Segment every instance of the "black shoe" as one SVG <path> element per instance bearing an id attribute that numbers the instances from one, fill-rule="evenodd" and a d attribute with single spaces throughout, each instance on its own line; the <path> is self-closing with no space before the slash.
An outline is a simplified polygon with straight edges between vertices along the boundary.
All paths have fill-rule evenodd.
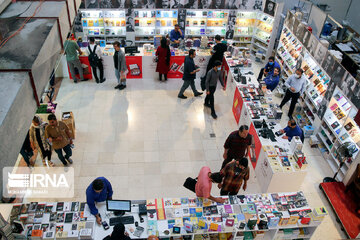
<path id="1" fill-rule="evenodd" d="M 203 94 L 202 92 L 198 92 L 194 94 L 195 97 L 199 96 Z"/>
<path id="2" fill-rule="evenodd" d="M 102 83 L 106 81 L 106 78 L 102 78 L 104 79 L 100 80 L 100 83 Z"/>
<path id="3" fill-rule="evenodd" d="M 122 90 L 126 88 L 126 85 L 121 85 L 119 88 L 119 90 Z"/>
<path id="4" fill-rule="evenodd" d="M 291 120 L 293 119 L 292 115 L 288 115 L 290 121 Z"/>
<path id="5" fill-rule="evenodd" d="M 74 80 L 74 83 L 78 83 L 78 81 L 76 80 Z"/>
<path id="6" fill-rule="evenodd" d="M 211 105 L 207 103 L 204 103 L 205 108 L 206 107 L 209 107 L 210 109 Z"/>
<path id="7" fill-rule="evenodd" d="M 118 85 L 114 87 L 114 89 L 118 89 L 123 85 L 118 84 Z"/>
<path id="8" fill-rule="evenodd" d="M 217 116 L 215 112 L 212 112 L 211 115 L 214 119 L 217 119 Z"/>
<path id="9" fill-rule="evenodd" d="M 99 80 L 96 80 L 96 83 L 99 84 Z"/>
<path id="10" fill-rule="evenodd" d="M 90 79 L 84 79 L 86 78 L 82 79 L 80 80 L 82 81 L 88 81 Z"/>
<path id="11" fill-rule="evenodd" d="M 178 97 L 178 98 L 185 99 L 187 99 L 187 97 L 183 95 L 179 96 Z"/>

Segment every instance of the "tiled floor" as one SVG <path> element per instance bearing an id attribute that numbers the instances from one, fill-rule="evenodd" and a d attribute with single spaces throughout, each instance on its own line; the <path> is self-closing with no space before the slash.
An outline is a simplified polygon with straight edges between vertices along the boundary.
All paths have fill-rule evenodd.
<path id="1" fill-rule="evenodd" d="M 84 201 L 85 197 L 85 189 L 96 176 L 106 176 L 114 186 L 114 199 L 142 199 L 160 197 L 195 196 L 183 187 L 184 180 L 189 176 L 195 177 L 202 166 L 208 166 L 214 171 L 219 170 L 222 162 L 223 146 L 225 139 L 230 132 L 236 129 L 235 121 L 231 110 L 232 104 L 233 92 L 218 89 L 215 95 L 216 108 L 218 116 L 218 120 L 213 120 L 210 116 L 210 111 L 203 106 L 204 96 L 195 98 L 188 89 L 185 94 L 190 97 L 185 100 L 181 100 L 176 97 L 183 80 L 170 79 L 166 84 L 152 79 L 128 80 L 128 88 L 124 91 L 114 90 L 115 80 L 110 78 L 103 84 L 97 84 L 92 81 L 74 84 L 65 78 L 62 83 L 57 99 L 59 104 L 57 112 L 66 111 L 71 111 L 75 114 L 76 128 L 76 139 L 73 154 L 76 186 L 74 199 Z M 318 187 L 324 176 L 331 176 L 330 168 L 321 156 L 317 149 L 311 149 L 306 141 L 304 149 L 308 160 L 310 164 L 307 176 L 301 188 L 307 197 L 311 206 L 326 206 L 330 212 L 314 235 L 313 239 L 340 239 L 345 237 L 334 217 L 331 209 Z M 256 193 L 261 191 L 251 167 L 251 176 L 246 193 Z M 219 190 L 213 185 L 212 193 L 218 196 Z M 210 138 L 210 133 L 216 133 L 216 138 Z M 55 156 L 54 163 L 61 164 Z M 284 125 L 287 119 L 283 119 Z"/>

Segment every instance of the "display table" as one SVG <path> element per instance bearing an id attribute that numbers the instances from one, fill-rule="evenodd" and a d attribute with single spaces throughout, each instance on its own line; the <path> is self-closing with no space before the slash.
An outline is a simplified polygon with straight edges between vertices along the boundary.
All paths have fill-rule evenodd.
<path id="1" fill-rule="evenodd" d="M 233 108 L 233 113 L 238 126 L 245 125 L 249 126 L 249 132 L 254 138 L 254 143 L 253 150 L 251 154 L 252 164 L 255 170 L 256 177 L 263 192 L 296 191 L 299 189 L 307 173 L 305 169 L 307 165 L 306 162 L 298 164 L 296 159 L 293 158 L 292 153 L 289 154 L 279 153 L 279 147 L 288 153 L 291 149 L 290 142 L 280 136 L 273 135 L 273 142 L 269 137 L 264 138 L 260 132 L 263 128 L 262 127 L 256 128 L 255 122 L 261 122 L 265 121 L 269 129 L 274 133 L 286 127 L 280 125 L 281 111 L 273 102 L 274 96 L 269 92 L 264 92 L 264 96 L 259 96 L 259 100 L 249 98 L 246 92 L 255 91 L 249 95 L 257 96 L 256 91 L 260 92 L 259 83 L 256 79 L 251 67 L 244 66 L 242 67 L 236 67 L 238 63 L 237 57 L 233 59 L 228 53 L 224 64 L 228 66 L 228 81 L 232 84 L 228 84 L 229 90 L 234 91 Z M 237 81 L 238 75 L 235 69 L 240 72 L 246 79 L 245 85 Z"/>
<path id="2" fill-rule="evenodd" d="M 143 78 L 158 79 L 158 74 L 156 71 L 156 60 L 155 51 L 147 51 L 142 48 L 139 48 L 139 53 L 135 53 L 134 56 L 130 56 L 126 55 L 126 62 L 128 70 L 127 79 L 139 79 Z M 168 74 L 168 78 L 182 78 L 183 69 L 183 65 L 185 56 L 189 53 L 176 49 L 172 53 L 170 60 L 170 70 Z M 104 71 L 104 77 L 108 79 L 115 79 L 114 66 L 114 62 L 113 58 L 114 50 L 110 45 L 105 46 L 107 47 L 102 48 L 104 55 L 100 57 L 103 59 Z M 194 60 L 196 65 L 200 66 L 200 72 L 197 73 L 197 78 L 199 78 L 204 75 L 205 75 L 207 64 L 211 56 L 210 49 L 201 49 L 193 48 L 197 50 L 197 54 Z M 84 55 L 80 56 L 80 60 L 85 67 L 86 64 L 86 71 L 92 74 L 91 69 L 88 62 L 88 57 Z M 70 75 L 67 68 L 62 68 L 67 72 L 63 72 L 64 76 Z M 65 66 L 67 65 L 65 58 L 63 58 L 61 63 Z M 85 55 L 86 48 L 81 48 Z M 90 78 L 91 74 L 86 77 Z M 121 51 L 124 51 L 123 47 Z"/>
<path id="3" fill-rule="evenodd" d="M 312 210 L 308 205 L 306 198 L 302 192 L 288 192 L 290 193 L 255 194 L 232 196 L 223 196 L 224 204 L 219 204 L 206 199 L 198 198 L 161 198 L 137 201 L 131 201 L 131 212 L 126 213 L 125 216 L 134 216 L 134 224 L 125 224 L 126 230 L 132 239 L 140 238 L 144 239 L 151 235 L 156 235 L 161 238 L 176 237 L 182 236 L 187 239 L 197 239 L 202 236 L 203 240 L 215 235 L 220 239 L 232 236 L 236 239 L 252 239 L 256 237 L 263 237 L 263 239 L 278 239 L 311 238 L 327 212 L 325 208 L 316 208 Z M 44 202 L 33 202 L 26 204 L 13 204 L 9 219 L 10 223 L 24 222 L 25 231 L 16 235 L 28 235 L 32 238 L 38 236 L 48 239 L 93 239 L 100 240 L 112 233 L 113 225 L 106 231 L 102 225 L 97 225 L 94 216 L 90 214 L 87 203 L 69 202 L 48 203 Z M 110 218 L 114 217 L 113 213 L 106 210 L 105 202 L 96 204 L 103 221 L 109 224 Z M 134 237 L 136 221 L 144 230 L 139 237 Z M 139 212 L 139 204 L 143 204 L 144 208 L 143 222 L 140 221 Z M 175 233 L 174 227 L 178 227 L 179 233 Z"/>

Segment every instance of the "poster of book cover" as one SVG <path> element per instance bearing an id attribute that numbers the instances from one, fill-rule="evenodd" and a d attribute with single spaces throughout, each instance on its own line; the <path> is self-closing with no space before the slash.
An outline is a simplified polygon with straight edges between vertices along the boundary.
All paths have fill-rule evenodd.
<path id="1" fill-rule="evenodd" d="M 98 0 L 86 0 L 85 4 L 86 8 L 91 9 L 99 8 L 99 4 Z"/>
<path id="2" fill-rule="evenodd" d="M 297 38 L 298 39 L 302 39 L 302 38 L 304 34 L 306 29 L 304 25 L 299 21 L 299 23 L 295 32 L 294 33 Z"/>
<path id="3" fill-rule="evenodd" d="M 331 76 L 332 81 L 333 81 L 339 86 L 342 81 L 343 76 L 344 76 L 346 71 L 340 63 L 335 60 L 335 61 L 332 72 L 333 72 Z"/>
<path id="4" fill-rule="evenodd" d="M 317 49 L 314 54 L 315 55 L 313 55 L 318 64 L 320 64 L 321 65 L 325 58 L 325 56 L 327 52 L 327 47 L 326 47 L 319 42 Z"/>
<path id="5" fill-rule="evenodd" d="M 353 90 L 353 94 L 351 98 L 350 98 L 352 103 L 356 106 L 357 109 L 360 109 L 360 83 L 358 82 L 357 81 Z"/>
<path id="6" fill-rule="evenodd" d="M 276 7 L 276 3 L 270 0 L 266 0 L 264 9 L 264 13 L 268 14 L 272 16 L 276 15 L 275 14 Z"/>
<path id="7" fill-rule="evenodd" d="M 317 49 L 317 47 L 319 43 L 319 42 L 315 35 L 311 34 L 308 44 L 309 45 L 306 45 L 307 50 L 309 51 L 310 55 L 314 56 Z"/>
<path id="8" fill-rule="evenodd" d="M 157 0 L 155 1 L 156 7 L 156 8 L 161 9 L 169 9 L 170 7 L 170 0 Z"/>
<path id="9" fill-rule="evenodd" d="M 326 54 L 326 55 L 322 63 L 322 67 L 325 72 L 326 72 L 328 76 L 332 76 L 333 74 L 334 67 L 335 61 L 334 57 L 332 55 L 328 50 Z"/>
<path id="10" fill-rule="evenodd" d="M 99 0 L 99 7 L 102 8 L 108 9 L 111 8 L 124 8 L 125 4 L 125 0 Z"/>
<path id="11" fill-rule="evenodd" d="M 292 28 L 290 29 L 295 36 L 296 33 L 299 26 L 300 28 L 300 22 L 295 16 L 294 18 Z"/>
<path id="12" fill-rule="evenodd" d="M 311 33 L 306 27 L 304 28 L 304 32 L 303 34 L 299 39 L 302 44 L 304 45 L 302 46 L 307 46 L 310 38 L 312 34 Z"/>
<path id="13" fill-rule="evenodd" d="M 348 72 L 346 72 L 341 83 L 339 87 L 347 98 L 350 99 L 351 99 L 354 93 L 355 88 L 357 83 L 356 79 Z"/>
<path id="14" fill-rule="evenodd" d="M 75 18 L 74 23 L 74 32 L 83 32 L 82 21 L 81 21 L 82 19 L 82 15 L 80 11 Z"/>
<path id="15" fill-rule="evenodd" d="M 233 39 L 235 26 L 236 22 L 236 11 L 232 10 L 229 13 L 228 20 L 228 24 L 227 26 L 225 39 Z"/>
<path id="16" fill-rule="evenodd" d="M 129 32 L 133 32 L 135 31 L 134 26 L 135 24 L 134 19 L 135 15 L 134 13 L 134 9 L 130 8 L 129 7 L 126 11 L 126 31 Z"/>
<path id="17" fill-rule="evenodd" d="M 178 12 L 178 23 L 183 33 L 185 33 L 186 13 L 186 9 L 179 9 Z"/>
<path id="18" fill-rule="evenodd" d="M 173 9 L 179 9 L 184 8 L 184 0 L 170 0 L 170 8 Z"/>

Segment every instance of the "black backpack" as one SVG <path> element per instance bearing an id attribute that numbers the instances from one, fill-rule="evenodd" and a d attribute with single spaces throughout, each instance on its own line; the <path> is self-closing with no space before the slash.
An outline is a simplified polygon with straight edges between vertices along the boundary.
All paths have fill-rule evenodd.
<path id="1" fill-rule="evenodd" d="M 89 62 L 92 67 L 97 67 L 100 60 L 101 59 L 97 56 L 96 52 L 96 49 L 97 45 L 95 45 L 93 52 L 90 47 L 90 44 L 88 47 L 90 53 L 88 57 Z"/>

